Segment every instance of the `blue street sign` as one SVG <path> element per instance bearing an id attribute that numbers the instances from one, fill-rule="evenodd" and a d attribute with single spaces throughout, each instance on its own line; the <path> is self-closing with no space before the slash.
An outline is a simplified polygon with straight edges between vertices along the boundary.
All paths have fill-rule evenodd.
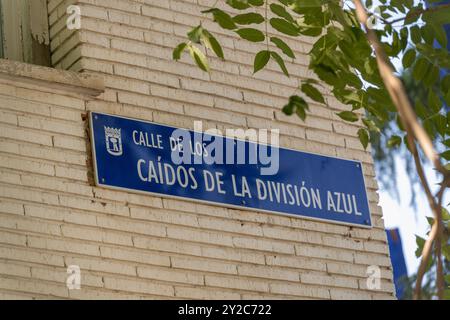
<path id="1" fill-rule="evenodd" d="M 95 171 L 95 179 L 98 186 L 134 192 L 143 192 L 165 197 L 173 197 L 242 209 L 282 214 L 362 227 L 371 227 L 371 220 L 361 163 L 356 161 L 341 159 L 282 148 L 272 147 L 266 143 L 256 143 L 202 131 L 192 131 L 149 122 L 110 115 L 90 112 L 91 138 Z"/>

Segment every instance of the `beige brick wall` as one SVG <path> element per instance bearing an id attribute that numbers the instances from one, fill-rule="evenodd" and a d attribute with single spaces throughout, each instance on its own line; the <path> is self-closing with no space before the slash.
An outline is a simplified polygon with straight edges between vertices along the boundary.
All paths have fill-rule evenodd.
<path id="1" fill-rule="evenodd" d="M 186 56 L 178 64 L 171 60 L 172 48 L 182 40 L 187 30 L 201 19 L 199 13 L 203 5 L 212 5 L 213 0 L 49 0 L 53 62 L 56 67 L 103 76 L 106 89 L 96 99 L 82 93 L 88 89 L 68 85 L 52 86 L 51 70 L 44 76 L 50 79 L 23 81 L 21 77 L 0 78 L 0 298 L 141 298 L 308 299 L 393 299 L 392 273 L 381 210 L 378 206 L 377 186 L 370 153 L 364 151 L 355 137 L 358 126 L 342 122 L 334 113 L 345 108 L 325 92 L 331 107 L 312 104 L 312 112 L 305 123 L 294 117 L 284 117 L 280 109 L 301 78 L 309 76 L 306 66 L 309 43 L 285 39 L 295 49 L 298 60 L 288 64 L 293 77 L 286 79 L 274 64 L 252 77 L 252 59 L 260 45 L 246 43 L 204 19 L 204 25 L 216 32 L 223 45 L 227 61 L 223 62 L 211 57 L 212 70 L 210 74 L 202 73 Z M 238 210 L 158 197 L 107 190 L 94 186 L 86 116 L 87 111 L 105 112 L 192 129 L 194 120 L 205 120 L 204 126 L 219 128 L 279 128 L 281 133 L 280 144 L 284 147 L 363 161 L 374 228 L 364 229 L 271 214 Z M 77 3 L 82 10 L 82 29 L 74 33 L 64 27 L 66 6 Z M 82 271 L 82 290 L 68 290 L 65 283 L 67 265 L 79 265 Z M 366 271 L 369 264 L 381 267 L 381 290 L 366 289 Z M 77 75 L 63 70 L 69 78 Z"/>

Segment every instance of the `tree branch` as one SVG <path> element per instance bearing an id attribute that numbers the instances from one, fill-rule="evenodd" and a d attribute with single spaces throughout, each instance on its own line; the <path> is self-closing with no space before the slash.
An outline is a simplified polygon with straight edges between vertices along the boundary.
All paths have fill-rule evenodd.
<path id="1" fill-rule="evenodd" d="M 444 295 L 444 289 L 445 285 L 441 257 L 441 249 L 440 242 L 442 231 L 441 224 L 441 206 L 442 196 L 439 197 L 440 199 L 437 203 L 436 200 L 432 193 L 425 175 L 414 139 L 408 134 L 408 142 L 412 152 L 419 177 L 427 198 L 429 205 L 432 210 L 435 220 L 433 227 L 436 226 L 436 234 L 433 238 L 431 236 L 426 240 L 422 254 L 422 257 L 419 269 L 414 292 L 414 299 L 421 299 L 421 285 L 424 274 L 426 270 L 431 252 L 433 241 L 435 242 L 435 249 L 437 260 L 436 279 L 439 299 L 443 299 Z M 441 195 L 444 193 L 440 191 L 445 189 L 445 185 L 439 192 Z M 425 252 L 425 245 L 429 251 Z"/>
<path id="2" fill-rule="evenodd" d="M 414 298 L 420 298 L 421 292 L 421 285 L 431 253 L 432 245 L 435 239 L 441 239 L 442 228 L 440 227 L 441 213 L 441 203 L 437 202 L 430 189 L 423 169 L 415 142 L 416 139 L 421 146 L 425 154 L 439 172 L 443 174 L 444 178 L 443 189 L 446 186 L 449 179 L 449 173 L 441 163 L 438 155 L 434 148 L 431 140 L 424 129 L 419 122 L 409 100 L 402 82 L 394 75 L 394 71 L 386 54 L 376 34 L 367 24 L 368 18 L 368 14 L 360 0 L 354 0 L 356 14 L 359 21 L 364 27 L 366 31 L 366 37 L 373 48 L 375 52 L 380 74 L 393 102 L 397 109 L 404 127 L 407 132 L 408 144 L 413 155 L 421 183 L 424 189 L 431 209 L 435 217 L 435 222 L 432 227 L 429 237 L 425 243 L 422 254 L 422 260 L 418 272 Z M 443 281 L 442 266 L 438 265 L 437 270 L 437 282 Z M 443 290 L 438 290 L 439 298 L 443 299 Z M 442 283 L 438 283 L 438 288 L 442 287 Z M 441 243 L 437 241 L 437 246 L 440 247 Z"/>

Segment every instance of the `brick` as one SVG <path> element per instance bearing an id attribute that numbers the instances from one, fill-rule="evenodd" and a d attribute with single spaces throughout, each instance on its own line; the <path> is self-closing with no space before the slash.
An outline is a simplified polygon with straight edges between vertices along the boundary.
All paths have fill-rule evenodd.
<path id="1" fill-rule="evenodd" d="M 287 240 L 299 242 L 303 242 L 321 244 L 322 242 L 322 238 L 320 234 L 305 231 L 301 230 L 295 230 L 270 226 L 264 226 L 263 229 L 264 236 L 271 238 Z"/>
<path id="2" fill-rule="evenodd" d="M 121 292 L 108 289 L 104 289 L 94 288 L 92 289 L 88 287 L 83 287 L 82 290 L 69 290 L 69 296 L 71 299 L 86 300 L 142 300 L 150 297 L 154 299 L 159 296 L 152 296 L 127 292 Z"/>
<path id="3" fill-rule="evenodd" d="M 207 217 L 198 217 L 198 223 L 199 227 L 204 228 L 224 231 L 236 233 L 246 234 L 258 236 L 262 236 L 263 233 L 260 227 L 254 224 L 246 223 L 237 221 L 220 219 L 213 218 Z"/>
<path id="4" fill-rule="evenodd" d="M 100 251 L 99 250 L 99 246 L 87 243 L 72 240 L 64 239 L 52 239 L 39 237 L 29 236 L 28 239 L 28 246 L 34 248 L 44 249 L 53 251 L 57 251 L 65 253 L 69 252 L 74 253 L 86 255 L 98 256 Z"/>
<path id="5" fill-rule="evenodd" d="M 105 260 L 101 260 L 92 258 L 70 257 L 65 257 L 65 261 L 66 265 L 78 265 L 81 270 L 86 269 L 92 271 L 104 272 L 114 274 L 120 274 L 125 275 L 136 276 L 136 268 L 132 265 L 111 261 Z"/>
<path id="6" fill-rule="evenodd" d="M 363 243 L 361 240 L 343 237 L 341 236 L 329 236 L 323 235 L 322 238 L 323 244 L 329 246 L 333 247 L 349 249 L 358 250 L 363 250 L 364 248 Z"/>
<path id="7" fill-rule="evenodd" d="M 205 284 L 209 286 L 246 290 L 262 292 L 269 292 L 269 287 L 267 283 L 263 281 L 249 280 L 240 278 L 222 277 L 205 275 Z"/>
<path id="8" fill-rule="evenodd" d="M 337 289 L 330 289 L 330 295 L 332 300 L 366 300 L 371 299 L 371 295 L 368 293 L 355 290 L 351 290 L 339 289 L 335 288 Z"/>
<path id="9" fill-rule="evenodd" d="M 239 251 L 224 247 L 223 248 L 217 247 L 201 247 L 201 255 L 205 257 L 223 259 L 223 257 L 227 257 L 227 260 L 245 262 L 257 264 L 265 264 L 264 255 L 248 251 Z"/>
<path id="10" fill-rule="evenodd" d="M 177 227 L 167 226 L 167 236 L 170 238 L 195 242 L 216 244 L 218 245 L 229 246 L 233 246 L 233 241 L 231 235 L 219 234 L 214 232 L 200 231 L 194 229 Z"/>
<path id="11" fill-rule="evenodd" d="M 115 232 L 111 232 L 103 230 L 98 230 L 91 228 L 79 227 L 75 226 L 63 225 L 61 228 L 63 235 L 69 237 L 79 239 L 116 244 L 123 245 L 132 246 L 133 241 L 131 235 Z"/>
<path id="12" fill-rule="evenodd" d="M 83 99 L 70 97 L 66 95 L 54 94 L 46 92 L 41 92 L 36 90 L 32 90 L 24 88 L 17 88 L 17 95 L 22 99 L 27 99 L 32 101 L 41 102 L 45 104 L 52 104 L 60 106 L 63 106 L 75 109 L 81 110 L 85 110 L 85 105 Z"/>
<path id="13" fill-rule="evenodd" d="M 216 300 L 220 299 L 227 300 L 235 300 L 240 299 L 241 295 L 239 293 L 221 290 L 212 290 L 208 288 L 181 287 L 175 286 L 175 297 L 186 298 L 198 299 L 205 300 Z"/>
<path id="14" fill-rule="evenodd" d="M 319 261 L 306 257 L 296 257 L 281 255 L 267 255 L 265 259 L 267 265 L 281 266 L 297 269 L 311 270 L 324 271 L 326 270 L 326 263 Z"/>
<path id="15" fill-rule="evenodd" d="M 65 283 L 56 285 L 52 284 L 33 281 L 27 280 L 0 277 L 0 288 L 12 290 L 17 291 L 23 291 L 32 293 L 43 294 L 51 297 L 68 298 L 68 290 Z"/>
<path id="16" fill-rule="evenodd" d="M 136 219 L 168 223 L 169 224 L 175 224 L 196 227 L 198 226 L 198 222 L 196 216 L 182 213 L 176 213 L 172 211 L 156 209 L 152 208 L 130 207 L 130 216 Z"/>
<path id="17" fill-rule="evenodd" d="M 3 290 L 0 290 L 0 299 L 3 300 L 32 300 L 36 298 L 31 295 L 23 294 L 21 294 L 13 293 L 5 290 L 6 291 L 2 292 Z"/>
<path id="18" fill-rule="evenodd" d="M 174 288 L 171 286 L 159 284 L 148 282 L 141 280 L 130 280 L 126 279 L 105 277 L 104 280 L 105 284 L 105 288 L 116 290 L 120 290 L 126 292 L 153 294 L 167 296 L 174 296 Z"/>
<path id="19" fill-rule="evenodd" d="M 23 277 L 27 277 L 31 276 L 31 271 L 30 267 L 18 264 L 11 263 L 7 261 L 1 261 L 0 259 L 0 274 L 5 275 Z"/>
<path id="20" fill-rule="evenodd" d="M 118 260 L 130 261 L 135 262 L 148 264 L 152 265 L 167 266 L 171 265 L 169 256 L 162 255 L 155 252 L 150 252 L 142 250 L 134 250 L 130 248 L 124 248 L 112 247 L 100 246 L 100 252 L 102 257 Z"/>
<path id="21" fill-rule="evenodd" d="M 233 244 L 237 247 L 266 251 L 276 252 L 289 254 L 293 254 L 295 250 L 293 245 L 289 243 L 275 242 L 277 241 L 263 239 L 238 237 L 233 237 Z"/>
<path id="22" fill-rule="evenodd" d="M 212 290 L 208 288 L 202 288 L 180 287 L 175 286 L 175 293 L 176 297 L 185 298 L 191 298 L 201 300 L 216 300 L 220 299 L 227 300 L 236 300 L 241 298 L 241 295 L 239 293 L 235 292 L 220 290 Z"/>
<path id="23" fill-rule="evenodd" d="M 52 146 L 52 138 L 50 135 L 42 134 L 28 130 L 20 129 L 16 127 L 7 127 L 2 125 L 0 128 L 0 137 L 23 141 L 37 144 L 42 145 Z"/>
<path id="24" fill-rule="evenodd" d="M 356 253 L 355 252 L 354 262 L 357 263 L 362 264 L 373 265 L 389 267 L 391 266 L 391 262 L 389 257 L 387 255 L 371 254 L 358 253 L 360 252 Z"/>
<path id="25" fill-rule="evenodd" d="M 40 251 L 27 249 L 0 246 L 0 258 L 19 261 L 39 263 L 49 265 L 64 266 L 64 260 L 62 256 L 46 253 Z"/>
<path id="26" fill-rule="evenodd" d="M 228 263 L 224 261 L 216 261 L 212 260 L 196 259 L 180 257 L 170 257 L 171 265 L 175 268 L 189 269 L 199 271 L 203 271 L 219 273 L 230 274 L 237 274 L 237 269 L 235 264 Z"/>
<path id="27" fill-rule="evenodd" d="M 70 137 L 57 136 L 53 136 L 53 142 L 49 144 L 52 145 L 52 143 L 54 147 L 79 151 L 85 152 L 86 150 L 86 143 L 84 140 Z"/>
<path id="28" fill-rule="evenodd" d="M 284 283 L 283 284 L 279 283 L 271 283 L 270 286 L 270 292 L 273 293 L 290 295 L 302 297 L 309 297 L 321 299 L 329 299 L 330 295 L 328 290 L 323 288 L 317 287 L 308 286 L 300 284 Z"/>
<path id="29" fill-rule="evenodd" d="M 295 248 L 296 254 L 301 256 L 308 257 L 313 257 L 333 260 L 344 261 L 348 261 L 353 262 L 353 253 L 350 251 L 337 250 L 333 249 L 329 249 L 324 247 L 305 245 L 301 245 L 296 245 Z"/>
<path id="30" fill-rule="evenodd" d="M 3 183 L 14 185 L 21 185 L 22 183 L 20 174 L 16 172 L 6 171 L 2 170 L 1 172 L 0 170 L 0 181 Z"/>
<path id="31" fill-rule="evenodd" d="M 272 266 L 243 265 L 238 265 L 238 274 L 244 276 L 248 276 L 260 278 L 284 280 L 288 281 L 295 282 L 299 281 L 299 273 L 295 271 L 285 270 L 287 269 L 276 268 Z"/>
<path id="32" fill-rule="evenodd" d="M 23 200 L 35 202 L 47 204 L 58 204 L 59 200 L 58 201 L 58 196 L 52 193 L 41 192 L 39 191 L 31 190 L 14 186 L 8 186 L 0 184 L 0 197 L 9 198 L 19 200 Z"/>
<path id="33" fill-rule="evenodd" d="M 48 175 L 52 176 L 55 175 L 55 169 L 53 165 L 36 161 L 24 160 L 19 158 L 11 157 L 4 156 L 0 155 L 0 161 L 5 169 L 6 168 L 20 170 L 27 172 L 40 173 L 38 174 Z"/>
<path id="34" fill-rule="evenodd" d="M 83 210 L 98 212 L 123 216 L 129 216 L 129 208 L 116 204 L 109 202 L 98 200 L 93 200 L 82 198 L 78 198 L 66 196 L 59 196 L 59 203 L 64 206 L 69 208 L 73 208 Z"/>
<path id="35" fill-rule="evenodd" d="M 73 168 L 69 167 L 55 166 L 55 174 L 57 177 L 61 177 L 68 178 L 73 180 L 77 180 L 85 182 L 89 181 L 88 180 L 88 174 L 86 170 Z"/>
<path id="36" fill-rule="evenodd" d="M 157 250 L 167 252 L 171 252 L 185 254 L 189 254 L 199 256 L 202 254 L 202 249 L 198 245 L 187 243 L 182 241 L 178 241 L 169 239 L 162 239 L 150 238 L 146 237 L 134 236 L 133 239 L 133 243 L 135 247 L 153 250 Z"/>
<path id="37" fill-rule="evenodd" d="M 124 219 L 105 217 L 97 217 L 97 222 L 98 226 L 105 228 L 123 231 L 127 231 L 131 233 L 148 235 L 164 237 L 166 236 L 166 228 L 161 225 L 144 222 L 140 222 Z"/>
<path id="38" fill-rule="evenodd" d="M 184 272 L 186 271 L 179 271 L 168 268 L 144 267 L 137 267 L 137 271 L 138 277 L 143 278 L 152 279 L 162 281 L 166 281 L 182 283 L 186 284 L 199 285 L 203 285 L 204 281 L 203 276 L 199 274 L 189 273 Z"/>
<path id="39" fill-rule="evenodd" d="M 24 215 L 24 205 L 20 203 L 13 202 L 9 202 L 2 200 L 0 200 L 0 212 L 5 213 L 21 215 Z"/>
<path id="40" fill-rule="evenodd" d="M 323 286 L 327 286 L 345 288 L 351 288 L 355 289 L 358 288 L 358 281 L 349 277 L 345 277 L 333 275 L 328 275 L 309 272 L 305 273 L 300 273 L 300 281 L 301 283 L 314 285 L 319 283 Z"/>

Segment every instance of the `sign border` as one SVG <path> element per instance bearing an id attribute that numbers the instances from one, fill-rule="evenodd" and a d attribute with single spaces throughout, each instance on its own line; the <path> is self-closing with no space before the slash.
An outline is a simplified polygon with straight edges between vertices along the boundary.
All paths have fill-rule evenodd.
<path id="1" fill-rule="evenodd" d="M 325 223 L 329 223 L 337 225 L 341 225 L 366 229 L 373 229 L 372 214 L 368 197 L 366 183 L 364 174 L 362 173 L 364 189 L 366 196 L 367 207 L 369 211 L 369 219 L 370 223 L 366 225 L 339 221 L 335 220 L 330 220 L 303 215 L 299 215 L 276 211 L 254 208 L 211 201 L 196 199 L 180 196 L 169 195 L 161 193 L 152 192 L 113 186 L 101 183 L 99 179 L 97 167 L 97 161 L 95 146 L 95 139 L 93 127 L 93 113 L 114 117 L 161 126 L 173 129 L 180 129 L 194 132 L 198 132 L 190 129 L 176 127 L 155 122 L 106 113 L 93 111 L 88 111 L 90 137 L 91 139 L 92 158 L 94 169 L 94 174 L 95 186 L 118 191 L 124 191 L 139 194 L 178 200 L 183 200 L 191 202 L 223 207 L 233 209 L 250 211 L 290 217 L 292 218 L 303 219 Z M 363 170 L 362 162 L 357 160 L 347 159 L 316 153 L 303 151 L 285 147 L 278 146 L 279 148 L 288 150 L 337 159 L 353 162 L 360 165 L 361 173 Z M 256 142 L 235 138 L 236 140 L 254 143 Z M 225 136 L 221 135 L 212 134 L 212 136 L 219 136 L 225 139 Z"/>

